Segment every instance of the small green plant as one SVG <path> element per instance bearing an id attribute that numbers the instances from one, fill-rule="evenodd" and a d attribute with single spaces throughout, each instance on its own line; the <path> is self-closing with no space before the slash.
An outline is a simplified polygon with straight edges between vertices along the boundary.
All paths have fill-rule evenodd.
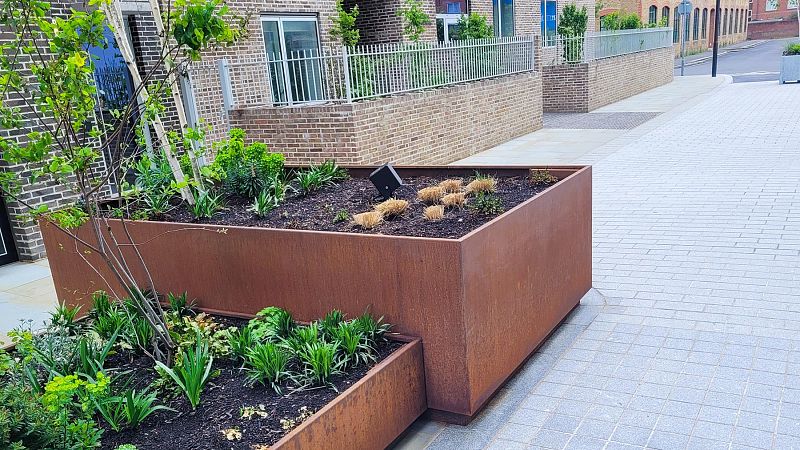
<path id="1" fill-rule="evenodd" d="M 308 343 L 301 347 L 297 351 L 297 355 L 303 366 L 303 370 L 300 379 L 306 384 L 313 386 L 320 386 L 328 384 L 332 376 L 340 372 L 341 363 L 337 362 L 336 355 L 338 348 L 338 343 L 327 343 L 321 342 Z"/>
<path id="2" fill-rule="evenodd" d="M 128 319 L 124 313 L 117 307 L 113 307 L 103 314 L 98 316 L 92 321 L 91 328 L 103 339 L 109 339 L 113 334 L 118 333 L 126 334 L 126 329 L 128 325 Z"/>
<path id="3" fill-rule="evenodd" d="M 336 214 L 333 220 L 334 223 L 337 223 L 346 222 L 350 220 L 350 215 L 348 211 L 344 209 L 340 209 Z"/>
<path id="4" fill-rule="evenodd" d="M 78 341 L 77 351 L 79 364 L 79 373 L 87 375 L 95 374 L 104 370 L 105 362 L 117 341 L 121 329 L 117 329 L 102 346 L 94 340 L 87 336 L 80 337 Z"/>
<path id="5" fill-rule="evenodd" d="M 70 330 L 74 330 L 78 327 L 76 320 L 78 314 L 82 306 L 71 307 L 64 304 L 59 304 L 50 314 L 51 318 L 50 323 L 52 327 L 61 327 Z"/>
<path id="6" fill-rule="evenodd" d="M 369 344 L 367 339 L 357 326 L 354 321 L 339 323 L 337 327 L 333 329 L 332 334 L 333 341 L 336 342 L 341 352 L 340 364 L 344 367 L 350 367 L 375 361 L 374 348 Z"/>
<path id="7" fill-rule="evenodd" d="M 327 160 L 318 166 L 312 168 L 321 173 L 323 178 L 324 178 L 330 182 L 336 182 L 348 179 L 349 177 L 347 170 L 337 165 L 334 160 Z"/>
<path id="8" fill-rule="evenodd" d="M 391 329 L 391 325 L 383 322 L 383 317 L 376 319 L 368 312 L 366 312 L 353 320 L 354 325 L 358 331 L 364 335 L 367 338 L 368 342 L 374 342 L 380 340 L 385 339 L 384 335 Z"/>
<path id="9" fill-rule="evenodd" d="M 179 317 L 193 314 L 195 305 L 193 301 L 189 302 L 187 293 L 185 292 L 179 295 L 168 292 L 167 299 L 170 311 Z"/>
<path id="10" fill-rule="evenodd" d="M 492 192 L 488 191 L 478 191 L 469 203 L 468 207 L 480 213 L 487 215 L 495 215 L 500 213 L 504 210 L 501 198 Z"/>
<path id="11" fill-rule="evenodd" d="M 172 379 L 180 390 L 188 399 L 193 409 L 196 409 L 200 401 L 201 394 L 205 386 L 212 376 L 211 369 L 212 369 L 213 357 L 210 352 L 208 343 L 202 339 L 198 332 L 195 344 L 190 348 L 183 350 L 181 364 L 175 368 L 171 368 L 159 361 L 155 361 L 158 368 Z"/>
<path id="12" fill-rule="evenodd" d="M 258 341 L 255 337 L 253 330 L 249 325 L 241 328 L 228 329 L 228 343 L 232 355 L 236 358 L 241 360 L 245 359 L 249 350 L 250 349 L 255 346 Z"/>
<path id="13" fill-rule="evenodd" d="M 298 352 L 308 344 L 317 344 L 320 340 L 320 327 L 318 322 L 313 322 L 306 326 L 300 326 L 295 329 L 290 337 L 284 340 L 284 345 L 290 348 L 295 352 Z"/>
<path id="14" fill-rule="evenodd" d="M 558 181 L 558 178 L 553 175 L 549 170 L 545 169 L 531 169 L 530 171 L 529 180 L 532 185 L 537 186 L 552 184 Z"/>
<path id="15" fill-rule="evenodd" d="M 196 219 L 212 218 L 211 217 L 222 208 L 222 198 L 221 194 L 215 194 L 209 191 L 203 191 L 197 195 L 195 204 L 190 206 L 190 211 Z"/>
<path id="16" fill-rule="evenodd" d="M 795 42 L 797 43 L 791 43 L 787 45 L 786 49 L 783 54 L 785 55 L 783 56 L 791 56 L 800 55 L 800 42 Z"/>
<path id="17" fill-rule="evenodd" d="M 460 40 L 477 39 L 489 39 L 494 37 L 494 32 L 486 17 L 480 14 L 472 12 L 470 14 L 462 16 L 457 23 L 456 39 Z"/>
<path id="18" fill-rule="evenodd" d="M 269 190 L 263 190 L 258 194 L 254 200 L 254 202 L 248 210 L 252 212 L 257 216 L 263 218 L 278 206 L 278 200 Z"/>
<path id="19" fill-rule="evenodd" d="M 163 405 L 159 405 L 155 404 L 157 399 L 156 394 L 145 391 L 139 392 L 133 389 L 127 389 L 122 396 L 112 396 L 99 401 L 95 401 L 95 406 L 97 410 L 101 415 L 109 424 L 114 431 L 119 431 L 124 428 L 136 428 L 148 417 L 159 410 L 176 411 Z"/>
<path id="20" fill-rule="evenodd" d="M 397 13 L 403 22 L 403 33 L 406 38 L 413 42 L 418 42 L 420 38 L 425 31 L 427 26 L 432 22 L 430 18 L 423 8 L 421 0 L 405 0 L 405 4 Z"/>
<path id="21" fill-rule="evenodd" d="M 287 369 L 289 361 L 289 357 L 284 349 L 273 343 L 266 343 L 262 344 L 258 344 L 248 351 L 245 362 L 245 366 L 247 373 L 247 378 L 252 384 L 259 383 L 266 385 L 269 384 L 276 392 L 280 393 L 280 388 L 279 383 L 288 377 L 289 373 Z"/>
<path id="22" fill-rule="evenodd" d="M 321 321 L 319 321 L 319 325 L 322 332 L 327 336 L 332 336 L 334 331 L 344 320 L 344 315 L 339 309 L 335 309 L 328 313 L 327 313 Z"/>

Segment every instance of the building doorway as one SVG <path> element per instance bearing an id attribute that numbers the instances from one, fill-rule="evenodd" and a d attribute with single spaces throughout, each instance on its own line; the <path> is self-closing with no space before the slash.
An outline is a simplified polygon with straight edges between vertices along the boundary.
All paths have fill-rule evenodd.
<path id="1" fill-rule="evenodd" d="M 0 197 L 0 266 L 14 262 L 18 260 L 18 256 L 14 241 L 13 234 L 8 214 L 3 199 Z"/>

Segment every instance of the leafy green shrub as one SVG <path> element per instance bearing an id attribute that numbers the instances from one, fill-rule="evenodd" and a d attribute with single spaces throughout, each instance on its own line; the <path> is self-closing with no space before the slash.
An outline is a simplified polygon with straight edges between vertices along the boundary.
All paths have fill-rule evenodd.
<path id="1" fill-rule="evenodd" d="M 226 191 L 233 194 L 251 198 L 266 187 L 266 179 L 283 171 L 284 161 L 283 155 L 279 153 L 270 153 L 266 145 L 262 143 L 254 143 L 245 147 L 244 141 L 245 133 L 240 129 L 232 129 L 229 134 L 229 139 L 218 145 L 215 160 L 206 170 L 218 179 L 222 180 Z"/>
<path id="2" fill-rule="evenodd" d="M 196 197 L 196 201 L 194 205 L 190 205 L 190 211 L 196 219 L 210 218 L 222 208 L 222 196 L 219 194 L 215 194 L 209 191 L 203 191 Z"/>
<path id="3" fill-rule="evenodd" d="M 634 13 L 629 14 L 617 12 L 614 12 L 607 15 L 602 18 L 602 25 L 603 30 L 627 30 L 644 28 L 644 25 L 638 15 Z"/>
<path id="4" fill-rule="evenodd" d="M 788 44 L 786 49 L 783 54 L 786 56 L 789 56 L 800 55 L 800 42 L 796 42 L 798 43 L 792 43 Z"/>
<path id="5" fill-rule="evenodd" d="M 60 303 L 50 314 L 50 327 L 61 327 L 70 330 L 75 330 L 78 326 L 76 322 L 76 319 L 81 307 L 80 305 L 73 307 Z"/>
<path id="6" fill-rule="evenodd" d="M 348 175 L 346 170 L 341 168 L 333 161 L 329 160 L 318 166 L 313 165 L 308 169 L 299 171 L 295 177 L 299 187 L 299 191 L 302 195 L 306 195 L 321 188 L 342 180 L 347 179 Z"/>
<path id="7" fill-rule="evenodd" d="M 360 32 L 356 25 L 357 18 L 359 15 L 359 9 L 357 4 L 349 11 L 344 7 L 342 0 L 336 0 L 336 15 L 331 18 L 332 23 L 329 33 L 331 38 L 337 41 L 342 45 L 348 47 L 354 47 L 360 42 Z"/>
<path id="8" fill-rule="evenodd" d="M 264 339 L 278 340 L 288 337 L 295 328 L 295 324 L 294 320 L 289 312 L 277 307 L 267 307 L 257 313 L 256 317 L 249 322 L 255 340 L 266 340 Z"/>
<path id="9" fill-rule="evenodd" d="M 457 26 L 456 39 L 460 40 L 475 39 L 489 39 L 494 37 L 494 32 L 486 17 L 477 13 L 472 12 L 467 15 L 463 15 L 458 21 Z"/>
<path id="10" fill-rule="evenodd" d="M 480 213 L 487 215 L 495 215 L 501 213 L 503 210 L 502 200 L 492 192 L 488 191 L 479 191 L 469 203 L 468 207 Z"/>
<path id="11" fill-rule="evenodd" d="M 271 342 L 269 343 L 258 344 L 248 351 L 245 362 L 245 366 L 247 373 L 247 379 L 254 384 L 257 382 L 265 385 L 269 384 L 276 392 L 280 392 L 279 383 L 288 377 L 287 367 L 289 362 L 289 356 L 284 349 Z"/>
<path id="12" fill-rule="evenodd" d="M 195 306 L 194 301 L 190 302 L 188 300 L 188 294 L 185 292 L 179 295 L 176 295 L 168 292 L 167 299 L 170 311 L 177 316 L 186 316 L 194 313 L 194 308 Z"/>
<path id="13" fill-rule="evenodd" d="M 159 361 L 155 361 L 158 368 L 172 379 L 180 390 L 188 399 L 193 409 L 196 409 L 200 401 L 201 394 L 205 386 L 212 376 L 211 370 L 214 357 L 210 353 L 209 344 L 201 339 L 201 335 L 198 332 L 195 345 L 182 353 L 181 364 L 177 367 L 171 368 Z"/>
<path id="14" fill-rule="evenodd" d="M 563 51 L 563 59 L 568 63 L 573 63 L 582 61 L 583 57 L 583 43 L 582 39 L 586 32 L 588 21 L 588 14 L 585 5 L 579 10 L 575 4 L 569 4 L 564 6 L 563 11 L 559 18 L 557 32 L 561 37 L 565 39 Z"/>
<path id="15" fill-rule="evenodd" d="M 62 444 L 62 431 L 58 423 L 59 419 L 58 414 L 45 409 L 39 400 L 39 396 L 30 389 L 17 383 L 3 382 L 0 386 L 0 448 L 19 449 L 27 449 L 31 450 L 53 448 Z"/>

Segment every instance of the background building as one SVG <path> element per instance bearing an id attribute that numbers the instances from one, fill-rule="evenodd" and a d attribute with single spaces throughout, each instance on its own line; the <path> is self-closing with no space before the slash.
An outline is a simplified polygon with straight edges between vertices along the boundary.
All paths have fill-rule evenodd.
<path id="1" fill-rule="evenodd" d="M 748 39 L 772 39 L 794 37 L 798 36 L 798 17 L 797 12 L 798 0 L 753 0 L 750 4 L 750 17 L 748 33 L 747 35 Z"/>
<path id="2" fill-rule="evenodd" d="M 673 38 L 676 54 L 680 52 L 680 30 L 683 25 L 686 40 L 686 49 L 689 54 L 702 52 L 713 46 L 714 26 L 716 13 L 714 0 L 692 0 L 693 12 L 682 25 L 677 13 L 678 2 L 659 0 L 608 0 L 601 3 L 597 13 L 598 31 L 603 17 L 614 12 L 638 14 L 644 24 L 655 24 L 663 22 L 673 29 Z M 747 22 L 748 0 L 722 0 L 721 4 L 720 29 L 720 46 L 732 44 L 747 39 Z"/>

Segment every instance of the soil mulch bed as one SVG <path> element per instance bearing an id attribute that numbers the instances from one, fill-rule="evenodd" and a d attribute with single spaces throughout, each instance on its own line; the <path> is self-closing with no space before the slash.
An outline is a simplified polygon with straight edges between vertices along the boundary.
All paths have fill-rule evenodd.
<path id="1" fill-rule="evenodd" d="M 183 204 L 164 216 L 152 219 L 161 221 L 204 223 L 221 225 L 361 233 L 441 238 L 459 238 L 493 219 L 496 215 L 483 214 L 469 207 L 447 209 L 444 219 L 434 222 L 425 219 L 422 212 L 427 205 L 416 200 L 416 191 L 422 188 L 436 185 L 446 178 L 420 177 L 403 178 L 406 185 L 395 191 L 395 198 L 409 200 L 409 209 L 399 217 L 388 219 L 373 229 L 367 230 L 355 225 L 349 220 L 336 223 L 334 219 L 340 211 L 345 210 L 349 216 L 370 210 L 381 201 L 375 198 L 377 191 L 368 179 L 354 178 L 321 189 L 306 196 L 291 195 L 273 211 L 263 218 L 258 217 L 248 210 L 252 200 L 239 198 L 228 198 L 224 209 L 211 218 L 197 221 Z M 497 177 L 497 189 L 495 193 L 501 200 L 505 212 L 548 188 L 550 185 L 531 185 L 527 177 Z M 464 179 L 464 185 L 470 180 Z"/>
<path id="2" fill-rule="evenodd" d="M 285 386 L 282 395 L 278 395 L 270 388 L 257 384 L 253 386 L 248 385 L 240 365 L 229 359 L 217 358 L 214 362 L 214 369 L 219 369 L 219 375 L 211 379 L 201 396 L 201 402 L 195 411 L 183 395 L 170 399 L 159 398 L 158 402 L 178 411 L 160 411 L 153 414 L 138 428 L 117 433 L 107 428 L 102 437 L 102 449 L 113 449 L 122 444 L 134 444 L 138 450 L 191 450 L 252 449 L 254 445 L 267 446 L 274 444 L 290 430 L 283 430 L 280 420 L 298 418 L 301 407 L 307 407 L 310 412 L 318 411 L 364 376 L 372 366 L 361 365 L 343 375 L 333 377 L 332 382 L 336 389 L 324 387 L 292 392 L 291 387 Z M 144 356 L 129 354 L 118 354 L 108 359 L 107 367 L 118 367 L 129 372 L 133 387 L 143 387 L 153 382 L 156 377 L 151 359 Z M 388 341 L 378 345 L 376 364 L 402 346 L 402 342 Z M 241 418 L 241 409 L 246 406 L 257 407 L 263 406 L 268 415 L 264 418 L 254 415 L 249 419 Z M 236 427 L 242 434 L 242 440 L 228 441 L 221 431 Z M 243 325 L 246 321 L 229 320 L 214 316 L 222 323 L 229 325 Z"/>

